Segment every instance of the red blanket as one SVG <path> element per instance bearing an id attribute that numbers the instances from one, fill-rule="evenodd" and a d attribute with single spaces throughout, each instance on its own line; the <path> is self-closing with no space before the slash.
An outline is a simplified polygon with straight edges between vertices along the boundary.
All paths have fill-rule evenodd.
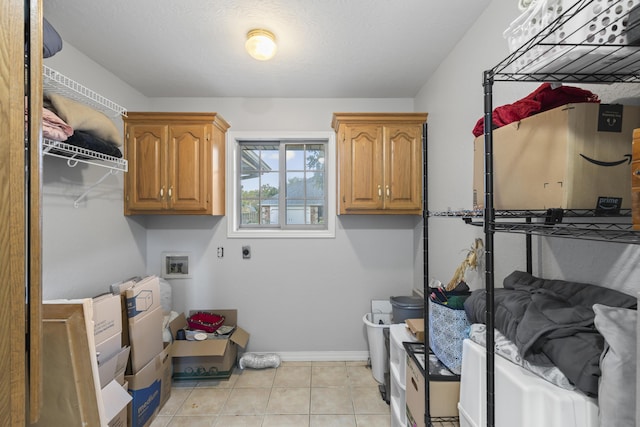
<path id="1" fill-rule="evenodd" d="M 569 86 L 563 86 L 553 89 L 549 83 L 544 83 L 539 87 L 526 97 L 519 100 L 512 104 L 503 105 L 494 109 L 492 113 L 492 120 L 494 128 L 500 127 L 538 113 L 552 109 L 569 103 L 590 102 L 600 103 L 598 96 L 587 90 Z M 484 116 L 478 120 L 473 130 L 473 135 L 477 137 L 484 133 Z"/>

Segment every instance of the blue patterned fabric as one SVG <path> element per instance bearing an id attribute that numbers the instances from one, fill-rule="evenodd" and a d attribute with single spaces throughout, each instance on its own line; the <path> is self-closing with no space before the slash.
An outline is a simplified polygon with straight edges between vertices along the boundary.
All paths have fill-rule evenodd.
<path id="1" fill-rule="evenodd" d="M 461 373 L 463 340 L 468 337 L 470 325 L 464 309 L 454 309 L 442 304 L 435 302 L 429 299 L 429 341 L 431 349 L 437 358 L 454 373 L 458 375 Z"/>

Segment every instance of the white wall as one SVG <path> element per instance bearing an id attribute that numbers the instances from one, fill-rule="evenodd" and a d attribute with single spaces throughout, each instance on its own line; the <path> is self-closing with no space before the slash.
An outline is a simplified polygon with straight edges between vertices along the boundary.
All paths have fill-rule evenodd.
<path id="1" fill-rule="evenodd" d="M 495 65 L 510 53 L 501 32 L 519 15 L 516 2 L 509 0 L 494 0 L 421 90 L 415 101 L 415 109 L 429 111 L 428 173 L 429 211 L 441 211 L 472 208 L 472 176 L 473 140 L 472 129 L 483 114 L 483 98 L 482 73 Z M 622 290 L 634 295 L 640 273 L 637 260 L 640 255 L 640 246 L 559 239 L 542 239 L 534 238 L 534 274 L 550 278 L 562 278 L 600 284 Z M 443 217 L 429 217 L 429 256 L 430 276 L 445 282 L 449 281 L 454 270 L 464 258 L 463 250 L 468 249 L 476 236 L 483 236 L 481 228 L 465 225 L 459 218 Z M 516 269 L 525 269 L 524 235 L 495 234 L 495 284 L 500 285 L 505 275 Z M 540 83 L 512 83 L 496 82 L 493 87 L 493 107 L 511 103 L 525 96 L 538 87 Z M 604 103 L 638 94 L 639 85 L 585 85 L 584 87 L 599 95 Z"/>
<path id="2" fill-rule="evenodd" d="M 161 252 L 166 251 L 187 251 L 193 253 L 192 279 L 171 280 L 175 310 L 180 312 L 201 308 L 238 308 L 241 325 L 251 333 L 249 350 L 292 352 L 355 352 L 360 355 L 368 348 L 362 316 L 370 310 L 370 300 L 410 294 L 414 283 L 423 276 L 414 277 L 417 231 L 423 226 L 419 216 L 383 217 L 373 216 L 341 217 L 337 222 L 336 238 L 305 240 L 227 239 L 225 217 L 124 217 L 122 203 L 122 176 L 110 176 L 74 209 L 73 200 L 107 171 L 102 168 L 84 165 L 68 168 L 62 159 L 44 158 L 43 235 L 44 293 L 46 299 L 89 296 L 105 291 L 108 284 L 135 275 L 160 274 Z M 230 123 L 234 131 L 331 131 L 332 112 L 344 111 L 412 111 L 413 99 L 253 99 L 249 98 L 187 99 L 146 99 L 66 43 L 62 52 L 47 61 L 47 65 L 133 111 L 217 111 Z M 247 244 L 252 246 L 252 260 L 242 260 L 240 247 Z M 215 252 L 218 246 L 224 247 L 225 257 L 219 260 Z"/>
<path id="3" fill-rule="evenodd" d="M 227 239 L 226 234 L 227 218 L 209 218 L 195 219 L 187 217 L 155 218 L 148 219 L 148 266 L 150 272 L 157 272 L 160 266 L 161 251 L 193 250 L 197 255 L 192 279 L 171 280 L 174 292 L 174 306 L 179 310 L 206 308 L 238 308 L 239 323 L 251 333 L 250 349 L 256 351 L 302 352 L 363 351 L 368 347 L 362 318 L 370 309 L 370 299 L 386 299 L 394 295 L 409 295 L 416 280 L 414 273 L 415 252 L 414 237 L 421 224 L 420 216 L 340 216 L 337 221 L 336 238 L 329 239 Z M 218 111 L 230 124 L 233 131 L 268 131 L 272 133 L 294 131 L 331 132 L 332 113 L 342 111 L 412 111 L 413 99 L 257 99 L 235 98 L 201 99 L 151 99 L 151 108 L 160 111 Z M 249 261 L 241 258 L 242 245 L 251 245 L 253 255 Z M 224 258 L 217 259 L 216 247 L 224 247 Z"/>
<path id="4" fill-rule="evenodd" d="M 90 297 L 105 292 L 109 284 L 135 275 L 144 274 L 146 267 L 146 231 L 141 220 L 124 218 L 122 196 L 123 180 L 122 173 L 108 176 L 101 184 L 92 189 L 75 209 L 74 201 L 109 171 L 102 167 L 80 163 L 74 167 L 69 167 L 64 159 L 44 155 L 42 172 L 43 184 L 42 220 L 43 224 L 43 299 Z M 126 107 L 147 108 L 146 98 L 67 43 L 61 52 L 43 61 L 46 65 L 116 103 Z M 122 121 L 117 117 L 114 122 L 122 129 Z"/>

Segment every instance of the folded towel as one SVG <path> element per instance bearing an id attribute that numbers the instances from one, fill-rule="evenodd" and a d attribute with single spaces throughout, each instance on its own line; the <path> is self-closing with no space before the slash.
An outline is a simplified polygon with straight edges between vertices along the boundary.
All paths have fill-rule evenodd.
<path id="1" fill-rule="evenodd" d="M 68 137 L 73 134 L 73 128 L 66 123 L 53 112 L 43 107 L 42 119 L 43 131 L 43 136 L 46 138 L 58 141 L 66 141 Z"/>
<path id="2" fill-rule="evenodd" d="M 90 107 L 55 93 L 48 93 L 44 95 L 52 104 L 58 116 L 62 119 L 75 130 L 79 130 L 86 131 L 108 142 L 121 146 L 123 142 L 122 136 L 112 120 L 104 114 Z"/>

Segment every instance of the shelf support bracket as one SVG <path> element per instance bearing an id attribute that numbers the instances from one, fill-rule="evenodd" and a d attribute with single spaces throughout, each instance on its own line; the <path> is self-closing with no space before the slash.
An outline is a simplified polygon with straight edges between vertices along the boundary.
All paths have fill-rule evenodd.
<path id="1" fill-rule="evenodd" d="M 84 193 L 83 193 L 75 199 L 74 204 L 74 208 L 78 208 L 79 206 L 79 202 L 87 196 L 93 189 L 94 188 L 99 185 L 107 178 L 112 175 L 118 174 L 118 170 L 114 169 L 110 169 L 106 174 L 102 176 L 99 180 L 86 189 Z"/>

